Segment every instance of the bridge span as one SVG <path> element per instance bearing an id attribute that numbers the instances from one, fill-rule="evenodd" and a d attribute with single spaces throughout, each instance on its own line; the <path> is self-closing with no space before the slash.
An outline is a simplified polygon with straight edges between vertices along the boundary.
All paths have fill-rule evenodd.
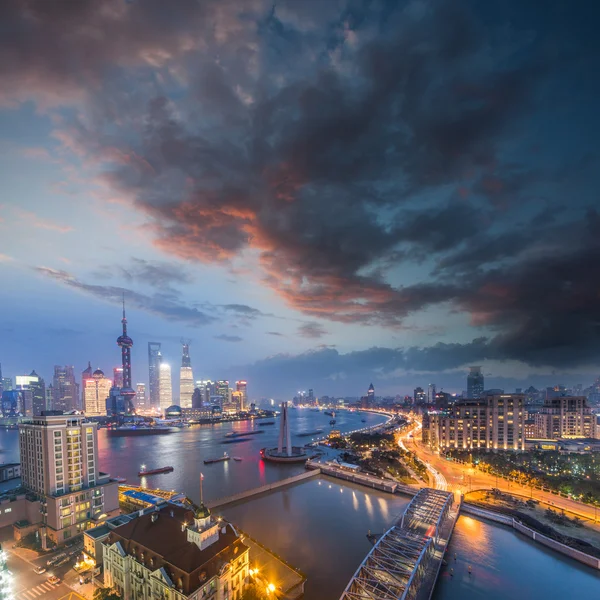
<path id="1" fill-rule="evenodd" d="M 413 498 L 400 519 L 387 531 L 379 539 L 359 567 L 339 600 L 430 600 L 442 562 L 444 553 L 449 542 L 461 505 L 453 506 L 453 493 L 424 487 Z"/>

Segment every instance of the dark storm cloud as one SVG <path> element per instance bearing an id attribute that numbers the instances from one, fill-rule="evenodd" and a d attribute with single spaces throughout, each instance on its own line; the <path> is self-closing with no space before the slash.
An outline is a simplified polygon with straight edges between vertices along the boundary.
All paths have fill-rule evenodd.
<path id="1" fill-rule="evenodd" d="M 43 276 L 51 278 L 73 289 L 111 303 L 121 303 L 124 294 L 128 304 L 171 321 L 178 321 L 186 323 L 192 326 L 203 326 L 215 321 L 215 317 L 202 312 L 194 308 L 188 307 L 174 300 L 172 296 L 168 295 L 155 294 L 151 296 L 145 295 L 119 286 L 105 286 L 86 284 L 67 272 L 44 267 L 34 267 L 35 271 Z"/>
<path id="2" fill-rule="evenodd" d="M 302 337 L 313 339 L 317 339 L 322 337 L 327 334 L 327 332 L 323 325 L 319 323 L 312 321 L 304 323 L 298 327 L 297 333 Z"/>
<path id="3" fill-rule="evenodd" d="M 227 342 L 239 342 L 244 341 L 242 340 L 244 339 L 239 336 L 223 334 L 219 334 L 219 335 L 214 336 L 214 339 Z"/>
<path id="4" fill-rule="evenodd" d="M 541 132 L 554 131 L 554 93 L 572 89 L 562 79 L 589 64 L 590 31 L 586 10 L 558 13 L 554 3 L 547 22 L 528 22 L 520 2 L 427 1 L 408 3 L 277 2 L 181 2 L 167 12 L 162 2 L 81 2 L 71 11 L 61 2 L 55 11 L 40 2 L 0 2 L 0 17 L 8 34 L 0 47 L 0 75 L 5 83 L 4 100 L 36 98 L 47 105 L 79 102 L 77 115 L 59 114 L 56 139 L 86 163 L 100 167 L 97 179 L 147 215 L 159 249 L 187 261 L 227 263 L 246 255 L 257 256 L 264 282 L 291 306 L 311 318 L 401 328 L 409 314 L 442 306 L 467 314 L 484 335 L 471 343 L 375 353 L 384 364 L 419 364 L 423 368 L 451 368 L 457 361 L 518 359 L 533 364 L 578 364 L 598 357 L 598 252 L 596 212 L 581 216 L 586 191 L 576 187 L 563 164 L 581 165 L 576 179 L 593 189 L 592 166 L 563 150 L 561 140 L 554 139 L 550 161 Z M 165 292 L 142 300 L 158 311 L 207 316 L 202 310 L 186 308 Z M 91 286 L 58 274 L 52 277 L 100 297 L 120 288 Z M 592 86 L 560 100 L 574 103 L 572 113 L 595 97 Z M 225 305 L 220 309 L 248 320 L 264 315 L 245 305 Z M 563 24 L 587 21 L 583 40 Z M 419 273 L 405 284 L 403 274 L 419 265 Z M 159 288 L 160 272 L 147 272 Z"/>

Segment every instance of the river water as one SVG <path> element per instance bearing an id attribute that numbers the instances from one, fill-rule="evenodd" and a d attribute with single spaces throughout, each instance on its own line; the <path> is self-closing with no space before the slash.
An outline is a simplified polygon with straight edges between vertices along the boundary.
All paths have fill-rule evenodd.
<path id="1" fill-rule="evenodd" d="M 329 478 L 320 478 L 306 481 L 223 509 L 224 516 L 308 575 L 306 600 L 336 600 L 371 547 L 366 536 L 368 531 L 381 532 L 391 525 L 411 498 L 386 494 Z M 204 473 L 204 500 L 226 496 L 303 472 L 303 465 L 279 465 L 261 462 L 259 448 L 277 445 L 278 424 L 259 428 L 257 423 L 240 422 L 213 426 L 195 426 L 166 436 L 108 437 L 105 431 L 99 431 L 99 455 L 102 470 L 127 478 L 129 483 L 138 484 L 138 469 L 143 463 L 149 468 L 171 465 L 175 471 L 141 480 L 148 486 L 182 491 L 195 500 L 199 500 L 199 473 Z M 506 527 L 461 515 L 449 549 L 450 563 L 442 572 L 434 596 L 435 600 L 468 600 L 482 598 L 486 600 L 565 600 L 576 597 L 600 598 L 600 573 L 544 548 Z M 291 429 L 294 433 L 322 428 L 328 431 L 330 417 L 307 410 L 290 411 Z M 347 431 L 383 422 L 382 415 L 339 412 L 335 428 Z M 0 462 L 19 461 L 18 432 L 0 430 Z M 246 442 L 223 445 L 224 436 L 232 430 L 241 432 L 252 429 L 266 430 Z M 244 460 L 204 465 L 203 460 L 225 452 Z M 293 437 L 294 444 L 305 444 L 311 438 Z M 472 565 L 472 575 L 468 575 L 468 565 Z M 451 559 L 456 551 L 458 561 Z"/>

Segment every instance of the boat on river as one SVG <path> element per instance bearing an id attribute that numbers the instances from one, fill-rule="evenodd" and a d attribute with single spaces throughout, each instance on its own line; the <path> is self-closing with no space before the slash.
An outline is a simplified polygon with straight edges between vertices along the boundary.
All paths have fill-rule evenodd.
<path id="1" fill-rule="evenodd" d="M 230 458 L 226 451 L 222 457 L 211 458 L 203 460 L 204 464 L 209 464 L 227 461 L 231 459 Z"/>
<path id="2" fill-rule="evenodd" d="M 234 456 L 233 459 L 235 461 L 242 461 L 242 458 L 240 457 Z"/>
<path id="3" fill-rule="evenodd" d="M 139 477 L 145 476 L 164 473 L 172 472 L 175 467 L 169 466 L 153 469 L 146 469 L 145 465 L 142 465 L 141 469 L 138 473 Z"/>
<path id="4" fill-rule="evenodd" d="M 322 433 L 323 431 L 323 429 L 318 429 L 311 431 L 307 432 L 297 433 L 298 437 L 307 437 L 317 435 Z"/>
<path id="5" fill-rule="evenodd" d="M 109 436 L 128 436 L 151 435 L 155 435 L 168 434 L 174 431 L 171 427 L 159 426 L 135 425 L 122 425 L 124 426 L 111 427 L 107 427 L 106 431 Z"/>
<path id="6" fill-rule="evenodd" d="M 260 422 L 259 421 L 258 426 L 261 426 L 259 427 L 273 425 L 275 424 L 275 421 L 268 421 L 266 422 Z"/>
<path id="7" fill-rule="evenodd" d="M 227 433 L 225 437 L 228 438 L 239 438 L 260 434 L 264 434 L 264 430 L 250 430 L 252 431 L 240 432 L 231 432 Z"/>

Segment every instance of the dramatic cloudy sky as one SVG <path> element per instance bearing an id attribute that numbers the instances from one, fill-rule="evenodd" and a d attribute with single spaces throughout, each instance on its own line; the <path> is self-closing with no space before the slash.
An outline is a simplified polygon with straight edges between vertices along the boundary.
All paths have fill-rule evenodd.
<path id="1" fill-rule="evenodd" d="M 600 157 L 598 3 L 588 1 L 482 0 L 3 0 L 0 4 L 0 312 L 0 358 L 5 376 L 36 370 L 48 378 L 55 363 L 110 368 L 117 363 L 121 293 L 126 293 L 136 381 L 147 380 L 146 342 L 162 341 L 166 359 L 178 367 L 181 338 L 192 339 L 191 358 L 197 378 L 249 378 L 252 396 L 284 396 L 312 386 L 317 394 L 361 394 L 372 380 L 380 393 L 404 393 L 432 381 L 448 390 L 463 390 L 466 365 L 482 364 L 490 386 L 590 382 L 600 372 Z"/>

